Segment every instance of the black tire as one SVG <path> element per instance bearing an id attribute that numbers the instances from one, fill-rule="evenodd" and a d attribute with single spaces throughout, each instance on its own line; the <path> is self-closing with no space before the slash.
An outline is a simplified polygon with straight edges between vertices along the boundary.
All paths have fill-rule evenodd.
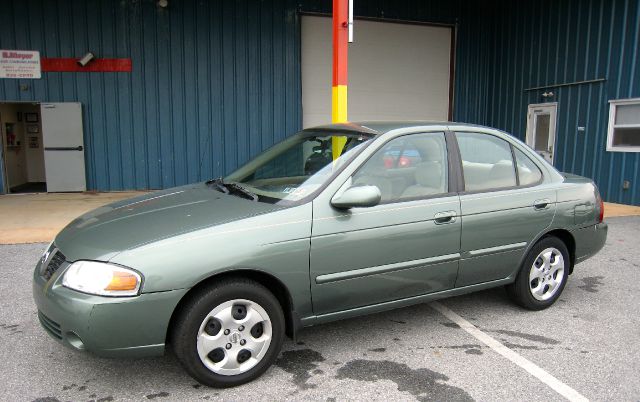
<path id="1" fill-rule="evenodd" d="M 532 247 L 526 256 L 516 278 L 515 282 L 506 286 L 507 291 L 511 299 L 517 304 L 527 309 L 536 311 L 545 309 L 551 306 L 560 296 L 566 284 L 571 267 L 571 262 L 568 250 L 564 242 L 557 237 L 549 236 L 541 239 Z M 538 300 L 532 293 L 529 280 L 529 274 L 532 267 L 537 258 L 544 250 L 549 248 L 554 248 L 561 252 L 564 262 L 564 274 L 556 292 L 547 300 Z"/>
<path id="2" fill-rule="evenodd" d="M 282 308 L 274 295 L 262 285 L 254 281 L 242 278 L 224 279 L 194 293 L 181 307 L 171 329 L 171 341 L 174 352 L 181 365 L 196 380 L 204 385 L 217 388 L 233 387 L 249 382 L 263 374 L 273 363 L 279 354 L 282 345 L 285 332 L 285 322 Z M 255 366 L 243 373 L 235 375 L 222 375 L 208 369 L 201 360 L 197 350 L 197 342 L 198 332 L 204 319 L 216 306 L 234 299 L 247 299 L 259 304 L 267 313 L 271 322 L 272 332 L 271 342 L 265 355 Z"/>

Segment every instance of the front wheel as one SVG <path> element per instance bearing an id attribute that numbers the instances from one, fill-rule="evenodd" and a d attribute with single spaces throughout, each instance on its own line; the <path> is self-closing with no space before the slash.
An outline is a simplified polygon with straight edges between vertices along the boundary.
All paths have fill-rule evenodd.
<path id="1" fill-rule="evenodd" d="M 514 283 L 506 287 L 511 299 L 523 307 L 532 310 L 541 310 L 550 306 L 558 299 L 566 284 L 570 268 L 570 260 L 567 248 L 563 241 L 555 237 L 545 237 L 533 246 L 526 257 Z"/>
<path id="2" fill-rule="evenodd" d="M 269 368 L 277 357 L 283 341 L 285 329 L 283 312 L 278 300 L 263 286 L 253 281 L 241 279 L 221 281 L 193 295 L 181 309 L 172 329 L 173 348 L 179 361 L 190 375 L 203 384 L 214 387 L 230 387 L 240 385 L 256 378 Z"/>

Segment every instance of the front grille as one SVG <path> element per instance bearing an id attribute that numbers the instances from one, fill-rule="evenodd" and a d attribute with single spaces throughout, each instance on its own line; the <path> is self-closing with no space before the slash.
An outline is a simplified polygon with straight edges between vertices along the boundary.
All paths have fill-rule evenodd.
<path id="1" fill-rule="evenodd" d="M 53 256 L 49 258 L 48 264 L 46 261 L 45 264 L 46 264 L 42 272 L 42 276 L 47 280 L 49 280 L 65 261 L 66 257 L 59 250 L 55 250 Z"/>
<path id="2" fill-rule="evenodd" d="M 58 339 L 62 339 L 62 335 L 60 325 L 43 314 L 42 312 L 38 311 L 38 317 L 41 324 L 44 328 L 48 332 L 54 337 Z"/>

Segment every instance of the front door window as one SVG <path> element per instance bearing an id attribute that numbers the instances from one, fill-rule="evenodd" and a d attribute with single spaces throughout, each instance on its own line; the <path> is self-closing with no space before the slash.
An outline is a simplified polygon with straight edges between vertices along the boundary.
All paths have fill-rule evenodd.
<path id="1" fill-rule="evenodd" d="M 414 199 L 431 197 L 448 192 L 447 166 L 447 152 L 444 133 L 426 133 L 424 134 L 415 134 L 399 137 L 390 141 L 374 154 L 358 171 L 353 177 L 353 185 L 374 185 L 380 189 L 383 203 L 388 202 L 399 202 Z"/>

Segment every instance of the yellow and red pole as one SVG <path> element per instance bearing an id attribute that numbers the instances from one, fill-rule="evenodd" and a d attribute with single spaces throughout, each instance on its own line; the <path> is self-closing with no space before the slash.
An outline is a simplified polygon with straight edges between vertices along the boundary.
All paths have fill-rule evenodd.
<path id="1" fill-rule="evenodd" d="M 349 20 L 349 0 L 333 0 L 333 70 L 332 93 L 332 123 L 339 123 L 347 122 L 347 82 L 348 60 Z M 334 160 L 339 157 L 346 142 L 346 137 L 333 137 L 332 142 L 332 151 Z"/>

